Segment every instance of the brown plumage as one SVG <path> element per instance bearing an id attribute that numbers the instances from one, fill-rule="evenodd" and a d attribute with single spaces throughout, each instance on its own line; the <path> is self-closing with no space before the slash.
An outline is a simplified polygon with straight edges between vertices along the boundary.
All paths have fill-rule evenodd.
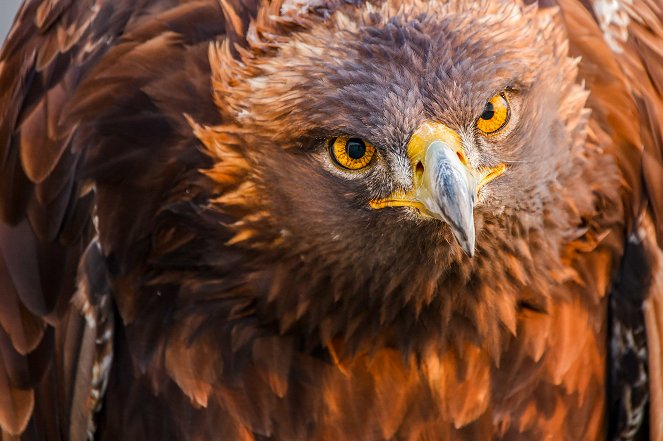
<path id="1" fill-rule="evenodd" d="M 663 439 L 663 274 L 660 245 L 663 232 L 663 9 L 656 0 L 444 1 L 262 0 L 26 0 L 0 55 L 0 424 L 2 439 L 49 440 L 208 440 L 535 440 Z M 376 154 L 352 172 L 341 164 L 364 156 L 372 144 Z M 481 128 L 501 110 L 507 117 L 496 131 Z M 348 157 L 332 159 L 338 141 Z"/>

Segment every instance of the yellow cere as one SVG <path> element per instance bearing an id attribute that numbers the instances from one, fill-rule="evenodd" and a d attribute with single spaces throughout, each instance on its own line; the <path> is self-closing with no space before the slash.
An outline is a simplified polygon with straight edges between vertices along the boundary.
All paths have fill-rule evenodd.
<path id="1" fill-rule="evenodd" d="M 510 110 L 509 103 L 504 94 L 498 94 L 489 100 L 486 104 L 483 112 L 476 123 L 478 129 L 486 135 L 495 135 L 508 125 L 510 114 Z"/>
<path id="2" fill-rule="evenodd" d="M 359 138 L 341 137 L 333 138 L 329 143 L 329 147 L 330 155 L 335 163 L 342 168 L 352 170 L 359 170 L 368 166 L 371 162 L 375 154 L 375 147 Z"/>

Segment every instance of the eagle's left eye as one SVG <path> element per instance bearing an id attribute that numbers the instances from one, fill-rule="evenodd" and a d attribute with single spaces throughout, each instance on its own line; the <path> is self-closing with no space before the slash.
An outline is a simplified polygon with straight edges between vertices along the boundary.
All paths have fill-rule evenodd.
<path id="1" fill-rule="evenodd" d="M 339 137 L 329 140 L 329 151 L 331 157 L 336 164 L 343 168 L 351 170 L 358 170 L 367 167 L 371 162 L 375 154 L 375 147 L 359 138 Z"/>
<path id="2" fill-rule="evenodd" d="M 476 123 L 478 129 L 486 135 L 495 135 L 507 126 L 510 116 L 510 110 L 509 103 L 505 95 L 501 93 L 494 96 L 487 102 L 482 113 Z"/>

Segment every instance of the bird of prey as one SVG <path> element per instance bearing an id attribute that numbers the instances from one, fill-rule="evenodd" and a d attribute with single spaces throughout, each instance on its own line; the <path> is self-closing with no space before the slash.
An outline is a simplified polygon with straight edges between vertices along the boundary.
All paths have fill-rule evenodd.
<path id="1" fill-rule="evenodd" d="M 651 0 L 25 0 L 0 55 L 0 424 L 1 440 L 442 440 L 663 440 L 663 5 Z"/>

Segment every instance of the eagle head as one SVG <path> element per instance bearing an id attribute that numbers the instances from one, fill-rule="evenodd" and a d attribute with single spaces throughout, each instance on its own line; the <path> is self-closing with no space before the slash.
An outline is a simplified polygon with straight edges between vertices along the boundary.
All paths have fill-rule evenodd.
<path id="1" fill-rule="evenodd" d="M 420 339 L 439 338 L 450 322 L 493 344 L 504 330 L 514 330 L 517 305 L 545 308 L 547 281 L 542 279 L 542 266 L 552 275 L 560 265 L 560 237 L 571 241 L 584 214 L 593 211 L 591 189 L 579 180 L 587 154 L 584 147 L 587 113 L 583 108 L 588 95 L 577 80 L 577 62 L 568 55 L 568 46 L 554 11 L 490 0 L 486 1 L 433 2 L 421 1 L 357 5 L 340 2 L 293 5 L 287 2 L 276 9 L 263 10 L 248 28 L 241 44 L 219 43 L 210 49 L 214 96 L 224 123 L 216 127 L 193 126 L 215 163 L 206 173 L 216 185 L 212 204 L 231 233 L 220 247 L 241 253 L 246 286 L 263 323 L 273 323 L 282 332 L 302 326 L 315 344 L 339 337 L 355 346 L 380 336 L 408 335 L 403 344 L 411 348 Z M 525 298 L 536 287 L 542 294 Z"/>

